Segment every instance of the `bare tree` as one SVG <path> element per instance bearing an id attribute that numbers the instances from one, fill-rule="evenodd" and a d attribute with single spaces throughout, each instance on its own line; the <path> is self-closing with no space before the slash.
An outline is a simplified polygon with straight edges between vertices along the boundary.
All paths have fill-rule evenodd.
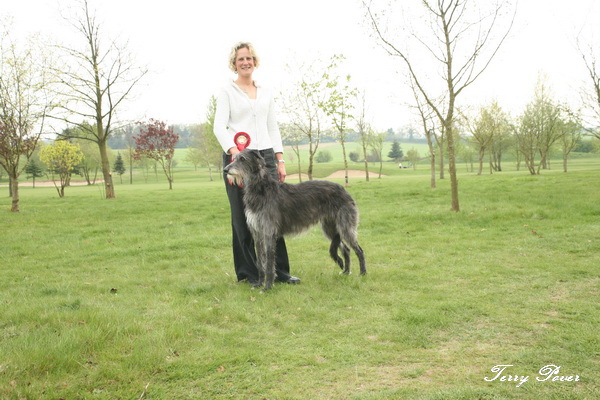
<path id="1" fill-rule="evenodd" d="M 338 143 L 341 143 L 344 164 L 345 178 L 345 187 L 349 184 L 347 155 L 345 146 L 348 136 L 348 125 L 354 118 L 352 113 L 355 108 L 352 100 L 356 95 L 356 89 L 350 85 L 351 75 L 340 76 L 339 67 L 339 63 L 346 59 L 343 55 L 334 55 L 331 59 L 324 76 L 326 80 L 327 96 L 320 106 L 331 120 L 336 132 Z"/>
<path id="2" fill-rule="evenodd" d="M 488 67 L 510 31 L 514 18 L 514 13 L 507 29 L 500 33 L 499 39 L 495 39 L 495 33 L 499 29 L 502 14 L 507 5 L 505 1 L 495 1 L 490 10 L 484 13 L 477 9 L 474 1 L 464 0 L 421 0 L 423 17 L 418 19 L 419 23 L 427 25 L 427 31 L 408 31 L 408 37 L 390 32 L 390 24 L 385 23 L 382 16 L 377 13 L 372 5 L 374 1 L 362 0 L 375 36 L 390 56 L 399 57 L 406 66 L 408 74 L 426 103 L 438 118 L 446 135 L 451 189 L 452 211 L 459 211 L 458 180 L 456 174 L 455 135 L 455 109 L 458 96 L 468 87 L 474 83 Z M 443 79 L 437 88 L 430 84 L 435 80 L 429 78 L 427 72 L 430 65 L 437 65 Z"/>
<path id="3" fill-rule="evenodd" d="M 508 119 L 506 115 L 502 110 L 497 102 L 493 101 L 489 106 L 482 106 L 477 117 L 473 118 L 461 113 L 462 119 L 471 135 L 469 139 L 478 151 L 478 158 L 479 162 L 478 175 L 482 174 L 484 157 L 487 151 L 490 165 L 490 174 L 494 169 L 494 157 L 492 149 L 495 142 L 499 148 L 509 128 Z M 501 149 L 497 149 L 495 165 L 499 165 L 498 152 L 501 154 Z"/>
<path id="4" fill-rule="evenodd" d="M 280 129 L 282 138 L 289 144 L 296 156 L 296 160 L 298 169 L 298 178 L 299 182 L 302 182 L 301 159 L 301 143 L 305 138 L 304 133 L 298 130 L 294 124 L 284 123 L 280 125 Z"/>
<path id="5" fill-rule="evenodd" d="M 541 168 L 545 166 L 552 146 L 556 141 L 560 139 L 564 132 L 561 126 L 561 111 L 558 105 L 554 103 L 550 97 L 548 89 L 544 82 L 544 80 L 540 78 L 536 87 L 534 98 L 527 106 L 519 121 L 519 126 L 516 131 L 515 136 L 518 143 L 518 147 L 523 157 L 523 160 L 531 175 L 539 175 Z"/>
<path id="6" fill-rule="evenodd" d="M 8 32 L 9 27 L 6 32 L 0 32 L 0 164 L 6 171 L 9 177 L 9 190 L 12 197 L 11 212 L 19 212 L 19 188 L 18 183 L 19 177 L 36 148 L 38 141 L 44 131 L 46 118 L 53 107 L 52 97 L 50 93 L 49 59 L 43 50 L 42 45 L 33 39 L 26 45 L 22 45 L 13 41 Z"/>
<path id="7" fill-rule="evenodd" d="M 387 132 L 371 132 L 369 135 L 369 147 L 373 156 L 373 158 L 379 161 L 379 168 L 378 177 L 380 180 L 382 175 L 383 159 L 383 153 L 384 141 L 387 135 Z"/>
<path id="8" fill-rule="evenodd" d="M 431 173 L 430 188 L 436 188 L 436 148 L 440 148 L 443 150 L 440 142 L 443 140 L 436 132 L 434 116 L 432 110 L 423 102 L 419 92 L 416 88 L 412 79 L 410 81 L 410 86 L 413 92 L 417 110 L 421 120 L 429 148 L 430 156 L 430 167 Z M 443 172 L 443 164 L 441 168 Z"/>
<path id="9" fill-rule="evenodd" d="M 587 123 L 591 125 L 591 126 L 587 128 L 587 131 L 600 140 L 600 68 L 593 45 L 584 46 L 581 39 L 577 38 L 577 46 L 586 68 L 591 85 L 587 86 L 581 91 L 583 103 L 585 108 L 590 114 Z"/>
<path id="10" fill-rule="evenodd" d="M 369 146 L 369 136 L 371 132 L 372 134 L 372 129 L 366 119 L 367 108 L 366 103 L 366 96 L 365 91 L 361 91 L 363 92 L 357 93 L 357 97 L 358 111 L 356 119 L 356 124 L 360 143 L 363 154 L 362 154 L 364 162 L 365 168 L 365 176 L 367 183 L 369 180 L 369 172 L 368 163 L 367 150 Z"/>
<path id="11" fill-rule="evenodd" d="M 112 133 L 116 118 L 116 112 L 130 96 L 133 89 L 147 72 L 146 68 L 138 68 L 124 45 L 119 45 L 109 37 L 103 35 L 102 26 L 90 8 L 87 0 L 79 0 L 80 8 L 72 19 L 68 19 L 84 45 L 80 47 L 59 46 L 69 64 L 57 71 L 62 85 L 60 92 L 65 101 L 62 107 L 64 114 L 61 118 L 70 125 L 76 126 L 87 132 L 79 139 L 90 140 L 98 145 L 107 199 L 116 197 L 113 184 L 108 153 L 108 140 Z M 92 126 L 81 121 L 94 120 Z M 71 137 L 60 134 L 66 138 Z"/>
<path id="12" fill-rule="evenodd" d="M 280 99 L 282 103 L 282 108 L 289 122 L 289 128 L 286 132 L 290 134 L 300 133 L 308 139 L 308 148 L 309 156 L 307 174 L 310 181 L 313 177 L 313 171 L 314 159 L 319 147 L 320 141 L 323 131 L 325 117 L 324 112 L 319 106 L 324 100 L 325 88 L 326 82 L 322 72 L 310 66 L 303 65 L 299 68 L 303 72 L 298 81 L 294 83 L 292 87 L 281 93 Z M 300 164 L 299 165 L 299 174 L 301 174 Z M 300 163 L 299 155 L 298 153 L 298 163 Z M 298 135 L 293 138 L 299 139 Z"/>
<path id="13" fill-rule="evenodd" d="M 568 170 L 568 159 L 570 154 L 579 142 L 581 140 L 582 132 L 582 127 L 578 117 L 568 112 L 568 119 L 560 121 L 560 128 L 562 131 L 562 135 L 560 135 L 559 142 L 563 157 L 563 170 L 566 174 Z"/>

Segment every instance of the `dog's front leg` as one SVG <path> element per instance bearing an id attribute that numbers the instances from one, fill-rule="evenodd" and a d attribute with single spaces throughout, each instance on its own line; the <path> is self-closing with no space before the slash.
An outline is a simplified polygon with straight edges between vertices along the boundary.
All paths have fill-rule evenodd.
<path id="1" fill-rule="evenodd" d="M 265 290 L 269 289 L 273 286 L 275 278 L 276 272 L 276 244 L 277 238 L 274 234 L 269 237 L 265 238 L 265 253 L 266 251 L 265 258 L 266 261 L 265 266 L 266 277 L 265 284 Z"/>
<path id="2" fill-rule="evenodd" d="M 255 239 L 255 245 L 257 260 L 256 259 L 258 274 L 258 282 L 257 286 L 260 287 L 265 284 L 266 268 L 267 263 L 266 242 L 263 237 L 259 240 L 256 239 L 260 237 L 256 233 L 252 234 Z"/>

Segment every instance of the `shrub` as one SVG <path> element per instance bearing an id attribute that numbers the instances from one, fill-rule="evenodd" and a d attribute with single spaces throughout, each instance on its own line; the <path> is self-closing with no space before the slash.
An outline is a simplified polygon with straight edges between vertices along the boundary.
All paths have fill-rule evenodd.
<path id="1" fill-rule="evenodd" d="M 315 161 L 318 163 L 322 163 L 329 162 L 332 160 L 332 156 L 330 152 L 326 150 L 323 150 L 318 152 L 315 158 Z"/>

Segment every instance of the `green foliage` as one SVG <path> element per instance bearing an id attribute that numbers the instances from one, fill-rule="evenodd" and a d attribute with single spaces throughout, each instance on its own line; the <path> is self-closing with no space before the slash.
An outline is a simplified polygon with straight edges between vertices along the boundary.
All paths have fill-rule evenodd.
<path id="1" fill-rule="evenodd" d="M 404 157 L 404 155 L 399 142 L 395 139 L 392 144 L 392 148 L 388 154 L 388 158 L 390 158 L 397 162 Z"/>
<path id="2" fill-rule="evenodd" d="M 594 151 L 594 146 L 593 141 L 592 139 L 584 140 L 581 137 L 573 151 L 577 152 L 590 153 Z"/>
<path id="3" fill-rule="evenodd" d="M 83 160 L 83 155 L 78 144 L 74 144 L 64 140 L 58 140 L 52 144 L 43 146 L 39 153 L 40 160 L 45 163 L 50 172 L 59 196 L 64 198 L 64 190 L 70 181 L 72 173 L 77 165 Z"/>
<path id="4" fill-rule="evenodd" d="M 357 152 L 353 152 L 355 151 L 351 152 L 350 151 L 349 156 L 350 160 L 354 162 L 359 162 L 360 160 L 360 154 Z"/>
<path id="5" fill-rule="evenodd" d="M 416 165 L 420 158 L 419 152 L 414 148 L 410 148 L 412 149 L 407 152 L 406 158 L 412 165 L 413 169 L 416 169 Z"/>
<path id="6" fill-rule="evenodd" d="M 440 181 L 438 189 L 429 190 L 428 171 L 405 171 L 370 182 L 355 181 L 349 188 L 361 211 L 360 241 L 367 254 L 368 276 L 341 276 L 330 258 L 319 227 L 287 242 L 293 273 L 303 279 L 301 286 L 279 285 L 266 295 L 236 282 L 231 263 L 229 212 L 223 181 L 199 183 L 195 171 L 179 172 L 177 190 L 167 191 L 163 182 L 121 186 L 117 198 L 106 202 L 94 186 L 71 187 L 68 199 L 52 200 L 50 188 L 21 188 L 27 207 L 19 214 L 4 213 L 0 240 L 3 246 L 0 321 L 0 398 L 198 399 L 594 399 L 600 388 L 600 374 L 593 354 L 597 350 L 600 319 L 596 254 L 600 253 L 597 192 L 600 182 L 598 160 L 578 160 L 570 174 L 552 170 L 541 176 L 513 172 L 491 175 L 460 174 L 463 213 L 448 212 L 449 181 Z M 513 373 L 533 377 L 519 389 L 511 382 L 484 382 L 496 364 L 514 364 Z M 580 374 L 580 382 L 535 382 L 536 371 L 550 363 L 561 365 L 561 375 Z M 6 210 L 10 199 L 0 197 L 0 206 Z"/>
<path id="7" fill-rule="evenodd" d="M 119 152 L 115 161 L 113 167 L 112 171 L 117 173 L 120 177 L 122 183 L 122 175 L 125 173 L 126 169 L 123 159 L 120 152 Z"/>
<path id="8" fill-rule="evenodd" d="M 327 150 L 320 150 L 315 157 L 315 161 L 318 163 L 326 163 L 331 161 L 332 160 L 332 156 L 330 152 Z"/>
<path id="9" fill-rule="evenodd" d="M 27 179 L 32 178 L 33 178 L 33 185 L 35 188 L 35 179 L 39 177 L 43 177 L 44 175 L 44 170 L 41 165 L 39 165 L 35 158 L 31 158 L 27 164 L 25 168 L 25 171 L 27 175 Z"/>

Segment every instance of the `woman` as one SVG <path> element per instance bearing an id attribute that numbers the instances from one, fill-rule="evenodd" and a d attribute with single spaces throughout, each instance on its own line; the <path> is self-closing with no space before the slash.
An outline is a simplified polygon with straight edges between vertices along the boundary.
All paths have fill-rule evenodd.
<path id="1" fill-rule="evenodd" d="M 251 76 L 259 64 L 259 59 L 251 43 L 241 42 L 233 47 L 230 55 L 229 66 L 237 76 L 237 80 L 229 82 L 221 91 L 218 97 L 214 125 L 214 132 L 224 151 L 223 158 L 223 165 L 229 164 L 239 151 L 234 142 L 234 137 L 237 132 L 247 132 L 250 136 L 250 144 L 248 148 L 260 151 L 272 175 L 281 182 L 285 181 L 286 173 L 283 157 L 283 147 L 280 132 L 277 124 L 273 96 L 269 90 L 256 84 Z M 253 239 L 247 226 L 243 203 L 243 189 L 229 183 L 224 173 L 224 179 L 231 209 L 234 265 L 238 281 L 245 280 L 253 285 L 258 283 L 258 273 Z M 277 240 L 276 261 L 277 281 L 293 284 L 300 283 L 300 279 L 290 275 L 288 257 L 284 239 Z"/>

